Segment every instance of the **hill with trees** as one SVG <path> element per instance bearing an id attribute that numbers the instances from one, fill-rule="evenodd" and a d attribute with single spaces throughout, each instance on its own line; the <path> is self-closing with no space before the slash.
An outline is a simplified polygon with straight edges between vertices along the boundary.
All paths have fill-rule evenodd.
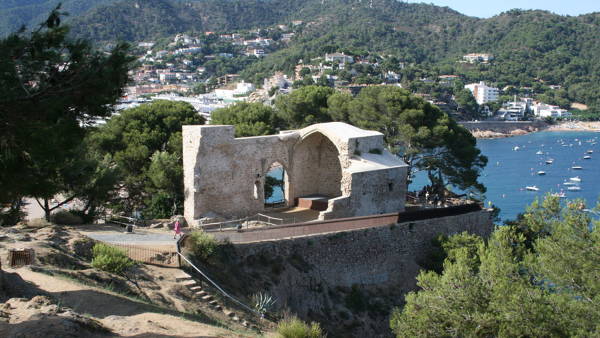
<path id="1" fill-rule="evenodd" d="M 486 80 L 501 88 L 509 86 L 530 88 L 537 93 L 543 93 L 545 102 L 566 107 L 572 102 L 581 102 L 600 111 L 600 40 L 596 38 L 600 32 L 600 12 L 572 17 L 536 10 L 512 10 L 487 19 L 466 16 L 447 7 L 387 0 L 362 1 L 358 0 L 188 0 L 157 0 L 135 1 L 97 0 L 85 2 L 78 0 L 65 0 L 63 6 L 64 11 L 71 12 L 70 22 L 73 34 L 98 42 L 131 41 L 152 40 L 184 32 L 228 32 L 261 28 L 281 24 L 288 24 L 295 20 L 303 21 L 300 31 L 286 47 L 246 67 L 242 74 L 245 79 L 256 82 L 276 71 L 291 72 L 300 60 L 309 60 L 329 52 L 340 51 L 356 56 L 393 56 L 405 66 L 401 73 L 403 81 L 448 74 L 460 75 L 467 82 Z M 10 31 L 22 23 L 30 22 L 57 2 L 52 0 L 38 0 L 16 1 L 5 1 L 0 9 L 0 31 Z M 496 59 L 489 64 L 458 63 L 466 53 L 492 53 Z M 561 90 L 550 90 L 548 85 L 561 85 Z"/>
<path id="2" fill-rule="evenodd" d="M 102 5 L 110 4 L 118 0 L 4 0 L 0 2 L 0 36 L 5 36 L 17 30 L 22 26 L 30 28 L 37 28 L 36 26 L 45 20 L 50 12 L 61 2 L 61 10 L 68 13 L 72 17 L 76 17 L 85 13 L 90 10 Z"/>

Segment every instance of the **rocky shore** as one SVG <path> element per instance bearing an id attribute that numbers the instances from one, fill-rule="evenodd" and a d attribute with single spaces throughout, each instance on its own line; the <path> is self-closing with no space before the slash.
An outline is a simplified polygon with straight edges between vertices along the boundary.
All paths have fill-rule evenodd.
<path id="1" fill-rule="evenodd" d="M 600 121 L 593 122 L 577 121 L 569 121 L 556 123 L 551 125 L 541 121 L 531 122 L 510 122 L 488 121 L 482 121 L 478 122 L 465 122 L 461 124 L 465 127 L 478 139 L 499 138 L 516 136 L 541 131 L 593 131 L 600 132 Z"/>

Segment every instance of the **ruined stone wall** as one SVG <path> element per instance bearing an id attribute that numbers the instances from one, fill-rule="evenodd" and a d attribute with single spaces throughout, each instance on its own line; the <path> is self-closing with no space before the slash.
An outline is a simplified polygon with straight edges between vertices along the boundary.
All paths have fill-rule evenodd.
<path id="1" fill-rule="evenodd" d="M 286 171 L 285 198 L 288 205 L 293 205 L 296 197 L 318 194 L 330 197 L 328 208 L 318 216 L 322 219 L 390 213 L 404 210 L 404 191 L 402 186 L 406 179 L 406 164 L 384 149 L 383 134 L 372 131 L 366 131 L 343 123 L 334 122 L 313 125 L 297 131 L 284 132 L 278 135 L 240 138 L 234 138 L 234 126 L 183 126 L 183 151 L 185 198 L 184 213 L 187 222 L 193 226 L 199 225 L 201 218 L 208 217 L 238 218 L 253 215 L 264 210 L 264 187 L 265 177 L 271 164 L 278 161 Z"/>
<path id="2" fill-rule="evenodd" d="M 320 133 L 313 133 L 295 146 L 292 168 L 293 175 L 290 175 L 292 184 L 295 187 L 292 198 L 314 194 L 324 195 L 330 197 L 336 197 L 341 195 L 341 186 L 342 170 L 339 158 L 339 153 L 335 145 L 328 139 Z"/>
<path id="3" fill-rule="evenodd" d="M 358 192 L 343 200 L 338 203 L 344 203 L 354 208 L 353 212 L 358 215 L 377 214 L 387 213 L 393 210 L 400 211 L 404 210 L 406 189 L 405 179 L 407 172 L 407 168 L 398 168 L 391 170 L 382 170 L 378 172 L 362 172 L 352 173 L 352 191 Z M 347 208 L 342 207 L 332 208 L 332 212 L 325 214 L 325 219 L 329 219 L 343 217 L 349 217 L 350 215 L 346 214 Z M 331 201 L 335 203 L 339 201 Z"/>
<path id="4" fill-rule="evenodd" d="M 304 319 L 318 320 L 334 327 L 343 323 L 344 318 L 340 318 L 337 314 L 345 311 L 344 300 L 334 299 L 337 291 L 355 286 L 366 294 L 370 293 L 385 298 L 387 308 L 385 314 L 374 315 L 379 329 L 389 332 L 387 316 L 393 306 L 401 305 L 406 293 L 416 288 L 416 277 L 428 258 L 432 245 L 432 240 L 440 234 L 450 235 L 466 231 L 487 237 L 493 229 L 490 210 L 481 210 L 456 216 L 452 216 L 371 228 L 291 239 L 235 245 L 235 254 L 238 268 L 251 275 L 254 262 L 259 261 L 262 269 L 270 269 L 264 264 L 274 264 L 273 270 L 278 274 L 270 278 L 271 282 L 263 286 L 264 290 L 247 290 L 254 292 L 260 291 L 268 293 L 278 299 L 277 305 L 283 308 L 288 307 Z M 359 330 L 355 336 L 362 336 Z M 369 326 L 360 329 L 366 329 L 369 333 Z"/>
<path id="5" fill-rule="evenodd" d="M 184 175 L 186 200 L 185 215 L 188 222 L 193 222 L 197 219 L 218 210 L 221 216 L 236 216 L 253 214 L 264 209 L 264 185 L 265 175 L 272 163 L 278 162 L 287 168 L 289 164 L 290 151 L 297 138 L 294 134 L 252 137 L 235 139 L 233 126 L 184 126 L 183 130 L 184 144 L 184 152 L 191 152 L 196 156 L 184 156 Z"/>

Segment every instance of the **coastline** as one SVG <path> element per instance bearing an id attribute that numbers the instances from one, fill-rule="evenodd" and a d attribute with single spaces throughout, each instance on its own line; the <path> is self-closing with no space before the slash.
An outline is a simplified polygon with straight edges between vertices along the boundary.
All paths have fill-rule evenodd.
<path id="1" fill-rule="evenodd" d="M 585 121 L 569 121 L 565 122 L 561 122 L 551 125 L 544 123 L 538 126 L 529 126 L 525 128 L 515 127 L 504 128 L 504 130 L 499 130 L 495 128 L 491 130 L 483 128 L 470 130 L 473 136 L 478 139 L 502 138 L 523 135 L 535 132 L 546 131 L 556 132 L 557 131 L 579 131 L 600 132 L 600 121 L 587 122 Z"/>

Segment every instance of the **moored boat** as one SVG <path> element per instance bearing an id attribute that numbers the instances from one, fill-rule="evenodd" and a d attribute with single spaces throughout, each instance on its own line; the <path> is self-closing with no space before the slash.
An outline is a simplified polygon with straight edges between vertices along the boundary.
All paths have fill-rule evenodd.
<path id="1" fill-rule="evenodd" d="M 570 191 L 580 191 L 581 189 L 581 187 L 577 186 L 571 186 L 567 188 Z"/>
<path id="2" fill-rule="evenodd" d="M 526 186 L 526 190 L 531 191 L 539 191 L 539 188 L 535 186 Z"/>
<path id="3" fill-rule="evenodd" d="M 581 182 L 581 178 L 577 176 L 576 177 L 572 177 L 568 179 L 571 181 L 576 182 Z"/>
<path id="4" fill-rule="evenodd" d="M 546 173 L 545 171 L 538 171 L 537 174 L 538 175 L 542 176 L 547 174 Z"/>
<path id="5" fill-rule="evenodd" d="M 584 168 L 580 166 L 572 166 L 571 169 L 576 170 L 581 170 Z"/>

